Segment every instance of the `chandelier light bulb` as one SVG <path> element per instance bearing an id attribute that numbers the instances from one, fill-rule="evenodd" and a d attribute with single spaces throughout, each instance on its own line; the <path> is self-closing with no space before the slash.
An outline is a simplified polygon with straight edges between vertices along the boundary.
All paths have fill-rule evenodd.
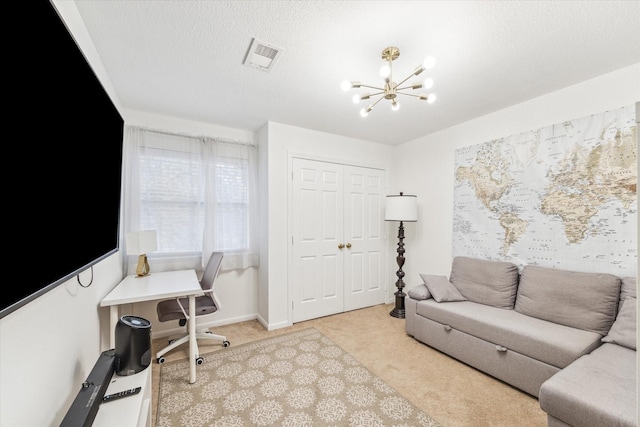
<path id="1" fill-rule="evenodd" d="M 392 101 L 391 109 L 394 111 L 398 111 L 400 107 L 399 103 L 395 100 Z"/>
<path id="2" fill-rule="evenodd" d="M 436 95 L 434 94 L 429 94 L 427 98 L 427 103 L 428 103 L 432 104 L 431 103 L 435 102 L 436 98 Z"/>
<path id="3" fill-rule="evenodd" d="M 433 85 L 434 84 L 434 80 L 431 78 L 426 78 L 424 82 L 422 86 L 422 87 L 426 89 L 430 89 Z"/>
<path id="4" fill-rule="evenodd" d="M 352 97 L 353 102 L 356 103 L 356 104 L 360 102 L 362 98 L 361 97 L 361 96 L 357 94 Z"/>
<path id="5" fill-rule="evenodd" d="M 343 91 L 347 91 L 351 89 L 353 86 L 351 82 L 346 80 L 342 82 L 341 87 Z"/>
<path id="6" fill-rule="evenodd" d="M 360 110 L 360 113 L 361 117 L 367 117 L 368 115 L 368 110 L 365 108 L 364 108 Z"/>
<path id="7" fill-rule="evenodd" d="M 425 58 L 422 64 L 422 67 L 425 69 L 430 69 L 434 67 L 436 60 L 433 56 L 428 56 L 430 57 Z"/>

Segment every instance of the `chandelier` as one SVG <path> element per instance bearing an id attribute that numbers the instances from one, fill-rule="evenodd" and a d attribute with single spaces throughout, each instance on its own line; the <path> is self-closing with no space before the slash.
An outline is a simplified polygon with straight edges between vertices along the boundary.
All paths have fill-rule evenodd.
<path id="1" fill-rule="evenodd" d="M 403 92 L 407 90 L 428 89 L 433 86 L 433 79 L 428 78 L 422 82 L 402 86 L 410 79 L 421 74 L 424 70 L 432 68 L 435 64 L 435 58 L 431 56 L 425 58 L 421 65 L 414 70 L 409 76 L 397 83 L 393 81 L 392 65 L 393 61 L 399 57 L 400 53 L 399 48 L 391 46 L 384 49 L 381 55 L 382 59 L 387 62 L 380 70 L 380 74 L 384 79 L 384 87 L 380 87 L 363 84 L 358 81 L 344 81 L 341 88 L 345 91 L 355 88 L 367 88 L 377 90 L 377 92 L 363 94 L 361 95 L 357 94 L 352 97 L 354 103 L 380 96 L 376 101 L 360 111 L 361 117 L 366 117 L 383 98 L 391 101 L 391 109 L 396 112 L 400 106 L 397 99 L 398 95 L 402 95 L 414 97 L 432 104 L 436 99 L 435 94 L 427 94 Z"/>

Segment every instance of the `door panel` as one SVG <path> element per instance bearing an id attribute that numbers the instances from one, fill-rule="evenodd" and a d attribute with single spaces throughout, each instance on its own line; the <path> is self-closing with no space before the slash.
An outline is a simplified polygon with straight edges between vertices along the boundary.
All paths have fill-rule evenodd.
<path id="1" fill-rule="evenodd" d="M 352 310 L 378 304 L 385 303 L 385 289 L 383 285 L 383 268 L 381 256 L 383 248 L 382 218 L 384 198 L 384 174 L 383 170 L 351 166 L 345 166 L 345 231 L 345 242 L 352 246 L 344 249 L 345 261 L 344 265 L 345 285 L 345 311 Z"/>
<path id="2" fill-rule="evenodd" d="M 383 249 L 382 226 L 384 171 L 380 170 L 305 159 L 293 158 L 292 222 L 293 226 L 292 249 L 293 256 L 290 276 L 293 302 L 293 323 L 364 307 L 384 303 L 385 290 L 383 286 L 381 254 Z"/>
<path id="3" fill-rule="evenodd" d="M 293 159 L 293 264 L 291 271 L 293 306 L 293 323 L 344 311 L 342 255 L 338 246 L 343 234 L 343 198 L 342 169 L 340 165 L 303 159 Z"/>

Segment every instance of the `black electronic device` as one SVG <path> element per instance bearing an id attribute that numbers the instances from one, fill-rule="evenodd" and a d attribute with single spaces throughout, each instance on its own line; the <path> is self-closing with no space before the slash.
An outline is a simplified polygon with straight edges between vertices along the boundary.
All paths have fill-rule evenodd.
<path id="1" fill-rule="evenodd" d="M 109 384 L 113 375 L 115 368 L 115 350 L 113 349 L 102 352 L 89 375 L 82 384 L 81 388 L 67 413 L 61 423 L 59 427 L 88 427 L 92 425 Z"/>
<path id="2" fill-rule="evenodd" d="M 125 376 L 135 374 L 143 370 L 149 366 L 151 361 L 151 323 L 146 319 L 137 316 L 129 315 L 125 315 L 120 317 L 115 329 L 115 351 L 116 355 L 115 370 L 117 375 Z"/>
<path id="3" fill-rule="evenodd" d="M 116 400 L 129 396 L 137 394 L 141 391 L 141 387 L 137 387 L 135 388 L 129 389 L 119 392 L 107 395 L 104 396 L 102 400 L 104 403 Z"/>
<path id="4" fill-rule="evenodd" d="M 38 35 L 9 42 L 4 57 L 12 66 L 4 68 L 6 79 L 15 90 L 5 91 L 5 103 L 12 107 L 8 119 L 12 128 L 21 130 L 20 143 L 12 144 L 12 153 L 6 160 L 20 164 L 11 173 L 13 182 L 36 182 L 37 196 L 22 185 L 8 186 L 3 198 L 8 206 L 16 207 L 9 213 L 11 228 L 22 231 L 8 237 L 4 243 L 18 253 L 31 253 L 34 241 L 47 242 L 53 247 L 51 254 L 37 257 L 37 272 L 0 298 L 0 318 L 4 317 L 77 275 L 93 265 L 118 251 L 124 120 L 68 28 L 52 0 L 16 3 L 17 11 L 12 9 L 14 16 L 29 17 L 29 22 L 37 22 Z M 34 265 L 33 256 L 16 257 L 12 264 L 15 271 L 31 271 Z M 45 207 L 56 206 L 39 217 L 37 226 L 29 213 L 42 212 Z M 83 285 L 90 284 L 92 275 L 88 273 L 82 277 Z"/>

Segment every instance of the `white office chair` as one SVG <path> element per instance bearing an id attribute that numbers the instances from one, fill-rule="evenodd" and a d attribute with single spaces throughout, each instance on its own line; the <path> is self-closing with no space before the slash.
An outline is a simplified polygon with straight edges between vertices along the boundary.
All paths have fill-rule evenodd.
<path id="1" fill-rule="evenodd" d="M 225 348 L 231 345 L 225 336 L 214 334 L 207 328 L 198 328 L 198 318 L 215 312 L 219 310 L 221 306 L 215 294 L 214 282 L 217 277 L 221 262 L 224 255 L 222 252 L 213 252 L 206 266 L 199 284 L 204 291 L 204 295 L 196 297 L 196 338 L 198 339 L 219 341 Z M 187 325 L 189 317 L 189 307 L 188 298 L 184 297 L 168 300 L 163 300 L 157 304 L 157 312 L 159 321 L 164 322 L 178 319 L 180 327 Z M 185 335 L 177 339 L 171 339 L 168 345 L 156 353 L 156 359 L 158 363 L 164 363 L 165 359 L 164 355 L 168 352 L 182 344 L 188 343 L 189 339 L 188 330 Z M 203 359 L 197 352 L 196 363 L 203 364 Z"/>

